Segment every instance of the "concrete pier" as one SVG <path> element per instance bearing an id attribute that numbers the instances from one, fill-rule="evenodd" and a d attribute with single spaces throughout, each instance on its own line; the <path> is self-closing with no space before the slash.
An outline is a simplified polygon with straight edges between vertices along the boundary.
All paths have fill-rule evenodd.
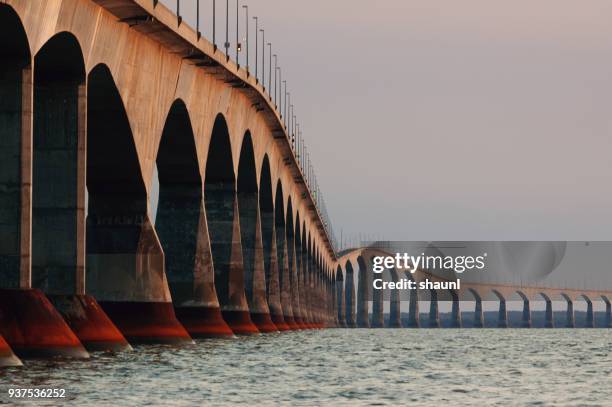
<path id="1" fill-rule="evenodd" d="M 420 317 L 419 308 L 418 291 L 413 289 L 410 293 L 409 306 L 409 316 L 408 320 L 407 327 L 412 328 L 420 328 Z"/>
<path id="2" fill-rule="evenodd" d="M 440 328 L 439 310 L 438 303 L 438 295 L 436 290 L 430 290 L 430 306 L 428 322 L 428 328 Z"/>
<path id="3" fill-rule="evenodd" d="M 451 328 L 462 328 L 462 322 L 459 297 L 455 290 L 450 290 L 451 297 L 452 301 L 451 322 Z"/>
<path id="4" fill-rule="evenodd" d="M 21 366 L 22 362 L 17 358 L 8 344 L 0 334 L 0 367 L 8 367 Z"/>
<path id="5" fill-rule="evenodd" d="M 400 292 L 397 290 L 391 290 L 390 297 L 390 303 L 389 326 L 391 328 L 402 328 L 401 313 L 401 305 Z M 399 279 L 397 273 L 399 273 L 394 268 L 391 272 L 392 281 L 397 282 Z"/>
<path id="6" fill-rule="evenodd" d="M 355 313 L 355 296 L 354 273 L 353 268 L 351 264 L 347 262 L 346 267 L 346 275 L 345 292 L 346 314 L 346 324 L 348 328 L 356 328 Z"/>

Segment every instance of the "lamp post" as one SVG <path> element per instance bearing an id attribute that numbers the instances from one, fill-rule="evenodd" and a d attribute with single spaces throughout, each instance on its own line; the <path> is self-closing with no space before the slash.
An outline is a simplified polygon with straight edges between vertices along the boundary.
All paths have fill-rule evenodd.
<path id="1" fill-rule="evenodd" d="M 256 51 L 255 60 L 256 64 L 255 71 L 256 83 L 258 83 L 258 18 L 259 17 L 255 16 L 252 18 L 255 20 L 256 26 Z"/>
<path id="2" fill-rule="evenodd" d="M 212 12 L 213 18 L 213 44 L 214 50 L 216 53 L 217 48 L 216 41 L 216 0 L 213 0 L 213 14 Z"/>
<path id="3" fill-rule="evenodd" d="M 281 82 L 285 85 L 284 88 L 285 89 L 284 96 L 284 101 L 283 106 L 284 104 L 284 110 L 283 110 L 285 126 L 286 128 L 286 120 L 287 98 L 287 84 L 286 80 L 285 80 Z"/>
<path id="4" fill-rule="evenodd" d="M 224 45 L 225 47 L 225 51 L 226 57 L 229 61 L 229 49 L 230 45 L 229 38 L 229 0 L 226 0 L 226 40 Z"/>
<path id="5" fill-rule="evenodd" d="M 197 40 L 199 41 L 201 37 L 200 26 L 200 0 L 197 0 L 196 5 L 196 17 L 197 19 L 196 24 L 196 28 Z"/>
<path id="6" fill-rule="evenodd" d="M 275 63 L 274 74 L 274 103 L 276 107 L 277 105 L 277 74 L 278 68 L 277 55 L 275 54 L 273 55 Z"/>
<path id="7" fill-rule="evenodd" d="M 262 34 L 262 81 L 262 85 L 265 92 L 265 30 L 263 29 L 259 29 Z"/>
<path id="8" fill-rule="evenodd" d="M 268 86 L 269 95 L 269 99 L 272 100 L 271 92 L 272 88 L 272 83 L 271 85 L 272 77 L 272 44 L 270 43 L 268 43 L 269 49 L 269 83 L 268 81 L 269 87 Z"/>
<path id="9" fill-rule="evenodd" d="M 245 9 L 246 17 L 245 21 L 246 23 L 246 65 L 247 77 L 249 74 L 249 18 L 248 5 L 243 5 L 242 8 Z"/>
<path id="10" fill-rule="evenodd" d="M 241 45 L 239 41 L 239 0 L 236 0 L 236 63 L 238 68 L 240 67 L 239 60 L 239 53 L 241 49 Z"/>

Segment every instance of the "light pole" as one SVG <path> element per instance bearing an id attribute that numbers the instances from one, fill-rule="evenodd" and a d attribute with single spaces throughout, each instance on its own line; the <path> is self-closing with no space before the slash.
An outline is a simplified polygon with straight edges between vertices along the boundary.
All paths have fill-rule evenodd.
<path id="1" fill-rule="evenodd" d="M 269 50 L 269 88 L 268 86 L 269 94 L 269 99 L 272 100 L 271 92 L 272 88 L 272 83 L 271 85 L 272 77 L 272 44 L 268 42 Z"/>
<path id="2" fill-rule="evenodd" d="M 249 18 L 248 5 L 243 5 L 242 8 L 244 8 L 246 13 L 246 20 L 245 18 L 246 26 L 246 65 L 247 77 L 249 74 Z"/>
<path id="3" fill-rule="evenodd" d="M 196 21 L 196 26 L 197 40 L 199 41 L 201 37 L 200 26 L 200 0 L 197 0 L 196 9 L 197 7 L 196 13 L 197 23 Z"/>
<path id="4" fill-rule="evenodd" d="M 259 29 L 262 34 L 262 81 L 262 85 L 265 92 L 265 30 L 263 29 Z"/>
<path id="5" fill-rule="evenodd" d="M 241 49 L 241 46 L 239 40 L 239 0 L 236 0 L 236 62 L 238 70 L 240 66 L 239 61 L 239 53 Z"/>
<path id="6" fill-rule="evenodd" d="M 284 109 L 281 109 L 282 113 L 284 117 L 285 126 L 286 128 L 286 115 L 287 97 L 287 84 L 286 80 L 282 81 L 282 82 L 284 85 L 285 92 L 284 93 L 284 104 L 283 102 Z"/>
<path id="7" fill-rule="evenodd" d="M 275 107 L 277 104 L 277 73 L 278 69 L 277 56 L 276 54 L 273 55 L 275 63 L 274 74 L 274 101 Z"/>
<path id="8" fill-rule="evenodd" d="M 226 40 L 224 46 L 225 44 L 225 52 L 227 60 L 229 60 L 229 49 L 230 45 L 229 38 L 229 0 L 226 0 Z"/>
<path id="9" fill-rule="evenodd" d="M 256 51 L 255 60 L 256 64 L 255 71 L 256 83 L 258 83 L 258 18 L 259 17 L 255 16 L 252 18 L 255 20 L 256 28 Z"/>
<path id="10" fill-rule="evenodd" d="M 216 0 L 213 0 L 213 14 L 212 12 L 213 18 L 213 44 L 214 50 L 216 53 L 217 48 L 216 41 Z"/>

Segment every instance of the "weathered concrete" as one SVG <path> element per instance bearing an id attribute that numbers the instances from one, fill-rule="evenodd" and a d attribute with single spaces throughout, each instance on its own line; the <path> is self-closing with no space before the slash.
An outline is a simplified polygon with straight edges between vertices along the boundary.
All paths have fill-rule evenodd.
<path id="1" fill-rule="evenodd" d="M 390 297 L 390 302 L 389 327 L 392 328 L 402 328 L 401 313 L 401 303 L 400 294 L 398 290 L 391 290 Z M 391 272 L 392 282 L 398 282 L 399 280 L 398 271 L 394 268 Z"/>
<path id="2" fill-rule="evenodd" d="M 565 327 L 568 328 L 575 328 L 575 316 L 573 302 L 571 298 L 565 294 L 562 294 L 563 298 L 565 299 L 567 304 L 566 315 L 566 323 Z"/>
<path id="3" fill-rule="evenodd" d="M 346 268 L 345 298 L 346 310 L 346 324 L 348 328 L 356 328 L 355 313 L 355 295 L 354 274 L 352 266 L 350 263 L 347 263 Z"/>
<path id="4" fill-rule="evenodd" d="M 584 327 L 587 328 L 593 328 L 595 327 L 594 314 L 593 305 L 592 301 L 588 297 L 584 295 L 583 297 L 587 304 L 587 310 L 585 323 Z"/>
<path id="5" fill-rule="evenodd" d="M 337 316 L 340 327 L 346 327 L 346 297 L 344 291 L 344 279 L 341 267 L 338 265 L 336 273 L 336 279 L 337 301 L 337 310 L 338 314 Z"/>

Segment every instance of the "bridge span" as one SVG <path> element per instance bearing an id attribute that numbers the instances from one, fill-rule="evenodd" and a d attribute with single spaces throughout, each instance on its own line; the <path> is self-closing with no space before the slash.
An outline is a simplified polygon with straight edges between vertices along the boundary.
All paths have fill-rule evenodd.
<path id="1" fill-rule="evenodd" d="M 532 302 L 540 301 L 545 303 L 545 327 L 555 328 L 555 317 L 552 302 L 560 301 L 566 304 L 565 315 L 565 322 L 561 327 L 572 328 L 576 327 L 574 303 L 583 300 L 586 304 L 586 317 L 583 327 L 596 327 L 593 302 L 600 301 L 605 305 L 605 315 L 602 327 L 608 328 L 612 327 L 612 290 L 600 290 L 551 287 L 536 284 L 524 285 L 500 284 L 467 281 L 462 280 L 460 290 L 404 290 L 409 307 L 408 318 L 403 322 L 401 316 L 401 289 L 373 289 L 373 278 L 380 278 L 388 282 L 398 282 L 405 278 L 419 283 L 427 280 L 433 282 L 456 282 L 455 278 L 442 277 L 419 267 L 413 274 L 409 270 L 396 268 L 381 274 L 374 274 L 372 259 L 376 256 L 394 256 L 395 254 L 376 247 L 365 247 L 340 251 L 336 271 L 336 288 L 334 297 L 339 325 L 350 327 L 425 327 L 440 328 L 439 301 L 451 301 L 451 326 L 457 328 L 467 326 L 485 328 L 483 302 L 492 300 L 498 302 L 498 315 L 496 327 L 505 328 L 509 327 L 507 303 L 515 296 L 523 303 L 520 327 L 532 328 Z M 461 304 L 469 301 L 474 303 L 473 321 L 463 321 Z M 430 305 L 427 321 L 420 321 L 419 301 L 428 301 Z M 384 296 L 389 296 L 389 319 L 386 325 L 384 319 Z M 371 302 L 372 308 L 371 316 L 369 310 Z"/>
<path id="2" fill-rule="evenodd" d="M 135 343 L 184 343 L 198 337 L 218 337 L 330 326 L 334 321 L 332 294 L 336 256 L 328 222 L 322 212 L 318 191 L 295 147 L 295 132 L 262 84 L 161 4 L 152 0 L 4 0 L 0 2 L 0 333 L 0 359 L 7 364 L 16 362 L 6 341 L 19 356 L 64 355 L 87 358 L 89 350 L 126 348 Z M 151 214 L 151 198 L 156 171 L 160 187 L 156 219 Z"/>

